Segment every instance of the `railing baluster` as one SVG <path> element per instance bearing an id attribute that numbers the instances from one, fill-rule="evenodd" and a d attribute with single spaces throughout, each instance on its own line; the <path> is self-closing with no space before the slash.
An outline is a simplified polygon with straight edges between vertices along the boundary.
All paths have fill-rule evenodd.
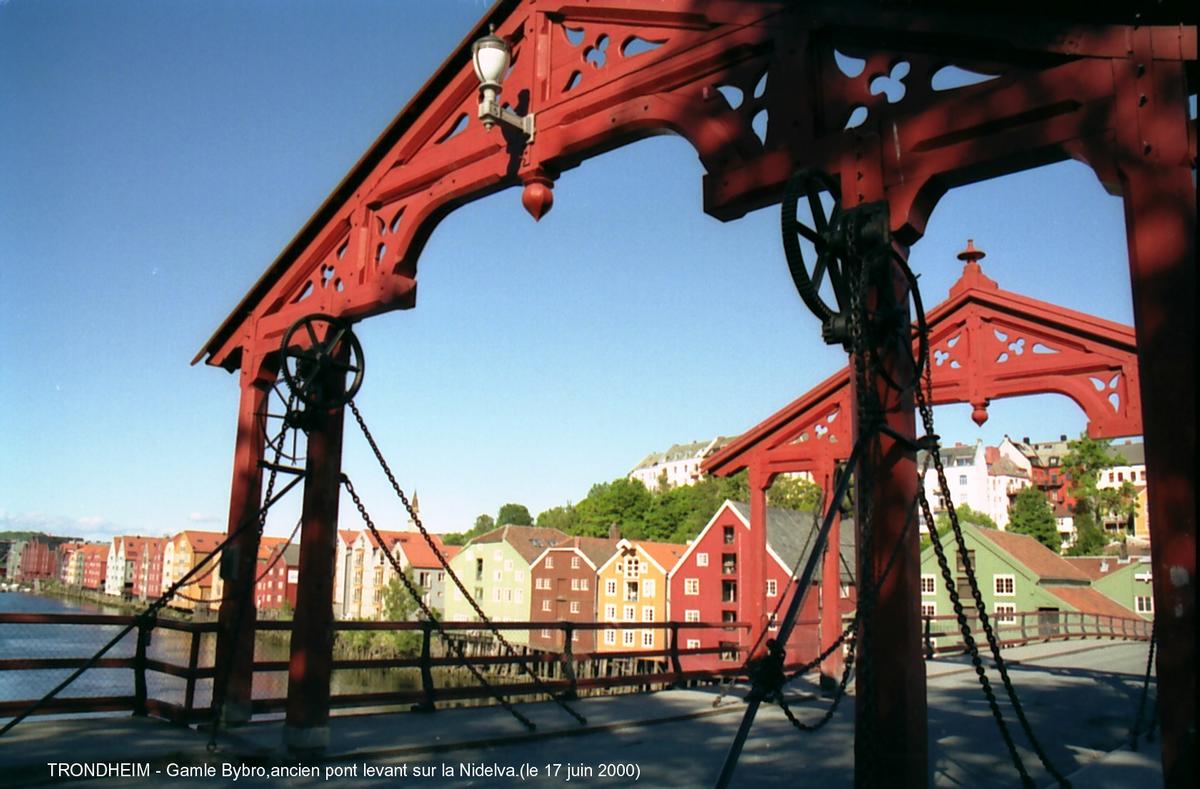
<path id="1" fill-rule="evenodd" d="M 673 681 L 670 686 L 676 688 L 681 686 L 683 681 L 683 673 L 679 651 L 679 623 L 673 621 L 669 623 L 670 629 L 670 658 L 674 675 Z"/>
<path id="2" fill-rule="evenodd" d="M 136 636 L 136 645 L 134 663 L 134 698 L 133 715 L 145 717 L 147 713 L 146 654 L 150 639 L 153 621 L 144 618 L 140 618 L 137 625 Z"/>
<path id="3" fill-rule="evenodd" d="M 574 667 L 573 642 L 574 624 L 570 621 L 562 623 L 564 643 L 562 662 L 563 673 L 570 683 L 568 689 L 562 693 L 561 698 L 568 700 L 577 699 L 577 679 Z"/>
<path id="4" fill-rule="evenodd" d="M 420 660 L 420 669 L 424 699 L 421 703 L 412 706 L 413 711 L 424 712 L 436 712 L 434 682 L 431 669 L 431 644 L 433 623 L 428 621 L 422 621 L 422 648 Z"/>
<path id="5" fill-rule="evenodd" d="M 193 712 L 196 682 L 196 674 L 198 667 L 201 635 L 197 630 L 192 630 L 189 649 L 188 672 L 185 688 L 184 708 L 182 713 L 183 719 L 180 723 L 190 724 Z"/>

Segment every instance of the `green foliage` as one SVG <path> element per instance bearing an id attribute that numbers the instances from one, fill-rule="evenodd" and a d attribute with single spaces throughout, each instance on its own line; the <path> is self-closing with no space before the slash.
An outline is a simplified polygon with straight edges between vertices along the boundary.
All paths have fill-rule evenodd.
<path id="1" fill-rule="evenodd" d="M 517 525 L 528 526 L 533 524 L 533 519 L 529 511 L 524 505 L 516 503 L 506 503 L 500 507 L 495 523 L 496 526 L 513 525 Z"/>
<path id="2" fill-rule="evenodd" d="M 1085 512 L 1075 516 L 1074 521 L 1076 532 L 1075 542 L 1067 551 L 1068 556 L 1092 556 L 1100 554 L 1108 543 L 1108 538 L 1097 524 L 1091 513 Z"/>
<path id="3" fill-rule="evenodd" d="M 1053 511 L 1049 502 L 1038 488 L 1031 486 L 1018 491 L 1009 510 L 1009 531 L 1030 536 L 1057 553 L 1061 550 L 1061 538 L 1058 532 Z"/>
<path id="4" fill-rule="evenodd" d="M 554 507 L 542 512 L 537 516 L 536 523 L 538 527 L 558 529 L 568 534 L 575 534 L 578 517 L 574 506 L 569 503 L 565 505 Z"/>
<path id="5" fill-rule="evenodd" d="M 1095 555 L 1107 544 L 1107 539 L 1098 522 L 1102 518 L 1133 519 L 1137 510 L 1137 493 L 1133 485 L 1127 482 L 1116 488 L 1100 489 L 1098 484 L 1101 471 L 1123 462 L 1122 458 L 1111 450 L 1107 442 L 1091 439 L 1084 432 L 1079 439 L 1068 442 L 1068 452 L 1063 458 L 1063 467 L 1070 480 L 1068 491 L 1076 501 L 1073 509 L 1076 531 L 1076 541 L 1071 555 Z"/>
<path id="6" fill-rule="evenodd" d="M 481 514 L 476 519 L 472 528 L 465 532 L 459 533 L 450 533 L 443 535 L 444 542 L 449 545 L 462 545 L 471 539 L 494 529 L 496 526 L 495 520 L 489 515 L 485 514 Z"/>
<path id="7" fill-rule="evenodd" d="M 464 545 L 467 540 L 466 533 L 446 533 L 441 535 L 442 540 L 445 545 L 459 546 Z"/>
<path id="8" fill-rule="evenodd" d="M 745 502 L 750 495 L 745 471 L 728 478 L 705 477 L 693 485 L 668 488 L 664 484 L 652 493 L 638 480 L 623 478 L 593 485 L 586 498 L 574 505 L 554 507 L 539 514 L 536 525 L 557 528 L 568 534 L 599 537 L 607 537 L 612 524 L 618 525 L 622 537 L 681 543 L 695 537 L 726 499 Z M 814 508 L 820 496 L 819 486 L 803 480 L 783 477 L 776 480 L 767 493 L 770 506 L 807 510 Z"/>
<path id="9" fill-rule="evenodd" d="M 398 578 L 393 577 L 383 590 L 382 599 L 385 621 L 410 621 L 418 619 L 419 606 Z M 415 631 L 379 631 L 374 637 L 375 646 L 394 649 L 401 653 L 415 653 L 420 649 L 421 635 Z M 406 572 L 406 578 L 415 588 L 415 583 L 411 569 Z"/>

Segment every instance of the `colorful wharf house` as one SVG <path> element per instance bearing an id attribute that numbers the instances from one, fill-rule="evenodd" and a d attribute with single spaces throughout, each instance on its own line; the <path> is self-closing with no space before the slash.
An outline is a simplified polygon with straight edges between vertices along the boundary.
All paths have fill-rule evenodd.
<path id="1" fill-rule="evenodd" d="M 566 539 L 568 535 L 556 529 L 527 526 L 506 525 L 475 537 L 450 562 L 450 566 L 488 618 L 497 622 L 530 621 L 531 568 L 532 562 L 549 547 Z M 476 621 L 479 617 L 457 587 L 449 589 L 446 599 L 445 620 L 450 621 Z M 528 642 L 528 630 L 506 630 L 501 632 L 509 642 L 524 644 Z"/>
<path id="2" fill-rule="evenodd" d="M 1000 625 L 1016 623 L 1015 613 L 1038 612 L 1039 631 L 1049 636 L 1058 633 L 1059 612 L 1078 612 L 1134 618 L 1133 612 L 1093 588 L 1089 575 L 1033 538 L 1025 535 L 961 523 L 964 538 L 986 609 L 993 620 Z M 921 553 L 921 611 L 923 618 L 954 614 L 932 544 Z M 969 616 L 974 606 L 968 581 L 951 532 L 948 528 L 940 537 L 960 596 Z"/>
<path id="3" fill-rule="evenodd" d="M 294 611 L 296 600 L 296 590 L 299 566 L 299 545 L 283 540 L 279 541 L 260 550 L 256 566 L 255 601 L 257 610 L 281 610 L 287 607 Z"/>
<path id="4" fill-rule="evenodd" d="M 669 573 L 670 617 L 673 622 L 737 622 L 739 597 L 758 583 L 746 575 L 742 558 L 751 524 L 749 504 L 726 500 L 690 545 Z M 769 626 L 765 637 L 772 638 L 799 587 L 793 576 L 801 572 L 819 525 L 815 513 L 768 507 L 766 525 L 767 560 L 764 564 L 763 584 Z M 712 650 L 703 654 L 680 658 L 683 670 L 715 670 L 738 665 L 750 644 L 748 630 L 680 629 L 680 648 Z M 786 647 L 786 660 L 790 663 L 812 660 L 821 652 L 819 626 L 824 604 L 820 583 L 823 563 L 819 563 Z M 830 610 L 840 619 L 855 608 L 854 588 L 848 568 L 855 567 L 853 520 L 842 518 L 839 598 Z"/>
<path id="5" fill-rule="evenodd" d="M 169 539 L 164 547 L 161 590 L 165 592 L 186 575 L 216 549 L 225 538 L 225 534 L 196 530 L 186 530 L 176 534 Z M 187 610 L 211 611 L 214 600 L 219 600 L 219 560 L 215 558 L 178 590 L 178 594 L 169 601 L 169 605 Z M 214 582 L 218 583 L 217 589 L 218 593 L 214 593 Z"/>
<path id="6" fill-rule="evenodd" d="M 537 622 L 572 622 L 593 623 L 597 621 L 598 569 L 617 551 L 618 540 L 575 536 L 544 550 L 531 565 L 532 590 L 530 620 Z M 565 652 L 565 631 L 556 627 L 531 630 L 529 642 L 531 647 L 547 651 Z M 595 651 L 597 637 L 595 630 L 573 630 L 570 649 L 574 653 L 586 653 Z"/>
<path id="7" fill-rule="evenodd" d="M 107 562 L 110 548 L 108 544 L 102 543 L 88 543 L 81 548 L 82 558 L 80 569 L 80 586 L 85 589 L 97 591 L 104 591 L 107 574 Z"/>
<path id="8" fill-rule="evenodd" d="M 400 559 L 402 564 L 411 574 L 412 579 L 421 594 L 422 602 L 439 616 L 444 615 L 446 590 L 445 568 L 433 549 L 418 532 L 405 533 L 397 546 L 401 554 Z M 431 533 L 430 537 L 448 563 L 462 550 L 460 546 L 445 545 L 440 535 Z"/>
<path id="9" fill-rule="evenodd" d="M 155 599 L 161 595 L 163 563 L 167 538 L 144 538 L 141 545 L 141 550 L 137 553 L 132 570 L 132 596 L 140 600 Z"/>
<path id="10" fill-rule="evenodd" d="M 668 574 L 686 550 L 686 545 L 622 539 L 617 543 L 617 550 L 597 571 L 599 586 L 597 594 L 598 622 L 611 623 L 618 626 L 602 630 L 595 652 L 659 651 L 668 648 L 667 631 L 660 628 L 640 628 L 637 623 L 666 622 L 667 615 Z"/>

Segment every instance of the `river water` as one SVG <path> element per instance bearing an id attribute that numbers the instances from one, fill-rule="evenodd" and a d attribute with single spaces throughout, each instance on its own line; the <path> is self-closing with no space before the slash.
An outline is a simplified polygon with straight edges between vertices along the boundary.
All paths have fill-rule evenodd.
<path id="1" fill-rule="evenodd" d="M 0 624 L 0 658 L 89 658 L 123 628 L 115 625 Z M 0 613 L 58 613 L 127 614 L 127 610 L 85 602 L 24 593 L 10 592 L 0 594 Z M 414 670 L 335 671 L 333 675 L 333 694 L 356 693 L 420 687 Z M 25 671 L 0 671 L 0 701 L 37 700 L 69 675 L 73 669 Z M 58 695 L 64 698 L 132 695 L 135 687 L 132 669 L 103 669 L 89 669 Z M 148 651 L 148 657 L 184 667 L 188 663 L 192 634 L 155 628 Z M 177 704 L 183 704 L 186 680 L 152 671 L 147 672 L 148 697 Z M 255 699 L 286 697 L 287 672 L 255 672 L 252 691 Z M 261 634 L 255 646 L 256 661 L 287 661 L 288 655 L 287 633 Z M 132 657 L 136 648 L 136 630 L 124 636 L 105 657 Z M 215 634 L 196 635 L 201 640 L 199 666 L 212 666 L 215 646 Z M 211 700 L 212 680 L 203 679 L 196 682 L 195 707 L 207 707 Z"/>

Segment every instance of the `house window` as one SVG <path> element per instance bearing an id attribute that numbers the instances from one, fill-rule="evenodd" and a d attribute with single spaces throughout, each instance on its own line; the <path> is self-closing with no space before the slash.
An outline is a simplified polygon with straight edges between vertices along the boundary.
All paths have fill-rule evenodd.
<path id="1" fill-rule="evenodd" d="M 635 579 L 639 577 L 640 573 L 640 561 L 636 558 L 631 557 L 625 560 L 625 571 L 626 577 Z"/>
<path id="2" fill-rule="evenodd" d="M 624 621 L 634 621 L 636 617 L 636 607 L 632 605 L 627 605 L 623 607 L 623 617 Z"/>
<path id="3" fill-rule="evenodd" d="M 626 629 L 622 631 L 622 644 L 625 646 L 634 646 L 636 637 L 635 631 Z"/>
<path id="4" fill-rule="evenodd" d="M 571 561 L 571 569 L 578 569 L 580 565 L 579 556 L 572 556 Z"/>
<path id="5" fill-rule="evenodd" d="M 994 586 L 994 594 L 998 596 L 1015 596 L 1015 576 L 1008 574 L 997 574 L 993 576 Z"/>
<path id="6" fill-rule="evenodd" d="M 580 591 L 587 591 L 589 588 L 589 580 L 586 578 L 580 578 Z"/>
<path id="7" fill-rule="evenodd" d="M 572 639 L 571 637 L 572 642 L 579 642 L 579 631 L 573 629 L 572 632 Z"/>
<path id="8" fill-rule="evenodd" d="M 1135 596 L 1135 609 L 1137 613 L 1154 613 L 1153 600 L 1151 596 Z"/>
<path id="9" fill-rule="evenodd" d="M 685 622 L 691 623 L 700 621 L 700 613 L 698 609 L 687 609 L 685 612 Z"/>
<path id="10" fill-rule="evenodd" d="M 777 596 L 777 583 L 776 579 L 767 579 L 766 584 L 766 597 L 773 597 Z"/>
<path id="11" fill-rule="evenodd" d="M 493 580 L 498 582 L 502 580 L 502 570 L 498 568 L 493 572 Z"/>
<path id="12" fill-rule="evenodd" d="M 736 554 L 728 553 L 722 555 L 722 574 L 727 575 L 734 575 L 737 571 L 737 559 Z"/>
<path id="13" fill-rule="evenodd" d="M 778 629 L 778 616 L 776 612 L 770 612 L 768 616 L 768 630 L 774 631 Z"/>
<path id="14" fill-rule="evenodd" d="M 738 650 L 736 642 L 719 642 L 719 659 L 724 662 L 736 662 L 738 659 Z"/>
<path id="15" fill-rule="evenodd" d="M 723 527 L 723 540 L 724 544 L 733 544 L 734 540 L 734 527 L 730 526 Z"/>
<path id="16" fill-rule="evenodd" d="M 1007 603 L 995 603 L 994 610 L 998 623 L 1003 624 L 1014 624 L 1016 621 L 1015 614 L 1016 608 L 1015 604 Z"/>
<path id="17" fill-rule="evenodd" d="M 514 596 L 515 602 L 519 604 L 523 602 L 523 589 L 516 589 L 514 592 Z"/>
<path id="18" fill-rule="evenodd" d="M 605 591 L 607 596 L 615 596 L 617 591 L 617 585 L 616 580 L 610 579 L 606 580 Z"/>
<path id="19" fill-rule="evenodd" d="M 655 636 L 654 631 L 650 630 L 644 630 L 642 633 L 642 647 L 654 647 Z"/>
<path id="20" fill-rule="evenodd" d="M 552 605 L 552 601 L 548 599 L 542 601 L 542 612 L 549 612 L 553 609 L 551 607 Z"/>
<path id="21" fill-rule="evenodd" d="M 655 619 L 653 606 L 642 606 L 642 621 L 647 622 L 653 622 Z"/>
<path id="22" fill-rule="evenodd" d="M 544 639 L 550 639 L 550 629 L 541 629 L 541 637 Z"/>
<path id="23" fill-rule="evenodd" d="M 513 568 L 513 563 L 511 559 L 505 559 L 503 565 L 503 569 L 506 571 L 511 571 Z"/>
<path id="24" fill-rule="evenodd" d="M 495 549 L 493 553 L 493 559 L 496 561 L 500 561 L 503 556 L 501 549 Z"/>
<path id="25" fill-rule="evenodd" d="M 921 574 L 921 594 L 926 595 L 932 595 L 936 593 L 936 576 L 932 574 Z"/>
<path id="26" fill-rule="evenodd" d="M 581 579 L 575 578 L 571 578 L 571 589 L 574 591 L 579 591 L 579 580 Z"/>
<path id="27" fill-rule="evenodd" d="M 501 591 L 499 587 L 493 587 L 493 602 L 500 602 L 501 596 Z"/>
<path id="28" fill-rule="evenodd" d="M 686 639 L 686 649 L 692 650 L 693 649 L 701 649 L 701 643 L 699 639 Z"/>
<path id="29" fill-rule="evenodd" d="M 937 611 L 936 602 L 929 602 L 923 601 L 921 604 L 921 617 L 932 617 L 937 616 Z"/>
<path id="30" fill-rule="evenodd" d="M 576 614 L 580 613 L 580 601 L 570 601 L 570 613 Z"/>
<path id="31" fill-rule="evenodd" d="M 654 579 L 643 579 L 642 597 L 647 598 L 651 598 L 655 596 L 656 586 Z"/>
<path id="32" fill-rule="evenodd" d="M 966 485 L 968 479 L 967 475 L 963 474 L 964 475 L 959 475 L 959 484 L 962 485 Z"/>
<path id="33" fill-rule="evenodd" d="M 611 621 L 616 619 L 616 606 L 612 604 L 605 605 L 604 614 L 605 619 Z"/>
<path id="34" fill-rule="evenodd" d="M 700 552 L 696 554 L 696 565 L 699 567 L 704 567 L 708 566 L 709 562 L 709 558 L 708 553 L 704 552 Z"/>
<path id="35" fill-rule="evenodd" d="M 520 582 L 524 580 L 524 571 L 519 569 L 515 571 L 514 577 L 515 581 Z"/>
<path id="36" fill-rule="evenodd" d="M 627 581 L 626 583 L 625 600 L 630 602 L 637 601 L 639 596 L 638 591 L 638 582 L 634 581 Z"/>
<path id="37" fill-rule="evenodd" d="M 736 602 L 737 598 L 737 581 L 722 581 L 722 602 L 729 603 Z"/>
<path id="38" fill-rule="evenodd" d="M 545 560 L 544 565 L 547 569 L 552 569 L 554 565 L 553 564 L 553 557 L 548 555 Z"/>
<path id="39" fill-rule="evenodd" d="M 684 583 L 684 594 L 690 596 L 699 595 L 699 578 L 685 578 Z"/>
<path id="40" fill-rule="evenodd" d="M 604 632 L 604 644 L 609 645 L 615 645 L 616 642 L 615 637 L 615 631 L 610 629 Z"/>

